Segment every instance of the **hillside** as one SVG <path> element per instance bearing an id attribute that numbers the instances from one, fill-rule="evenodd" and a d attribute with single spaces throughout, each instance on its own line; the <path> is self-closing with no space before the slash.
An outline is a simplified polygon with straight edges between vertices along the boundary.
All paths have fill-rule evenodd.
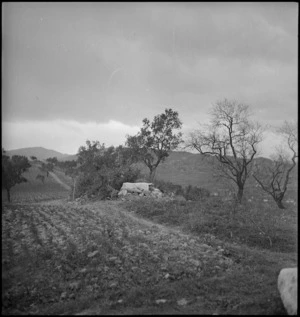
<path id="1" fill-rule="evenodd" d="M 277 277 L 282 267 L 294 267 L 297 262 L 297 207 L 293 204 L 286 204 L 287 209 L 279 210 L 273 201 L 264 202 L 258 200 L 238 206 L 219 197 L 212 196 L 199 201 L 162 200 L 137 196 L 133 201 L 96 201 L 70 201 L 70 187 L 73 181 L 57 168 L 41 181 L 35 177 L 40 173 L 40 162 L 31 162 L 32 166 L 24 175 L 29 182 L 16 185 L 12 191 L 12 202 L 8 203 L 2 194 L 2 238 L 3 244 L 2 259 L 2 314 L 7 315 L 51 315 L 92 314 L 96 315 L 165 314 L 273 315 L 285 314 L 277 287 Z M 166 164 L 169 171 L 177 164 L 176 168 L 181 169 L 181 160 L 187 166 L 201 172 L 201 166 L 191 164 L 195 156 L 184 153 L 185 159 L 180 159 L 181 154 L 175 153 Z"/>
<path id="2" fill-rule="evenodd" d="M 57 159 L 63 161 L 68 160 L 72 160 L 76 159 L 76 155 L 64 154 L 54 150 L 48 149 L 46 149 L 42 147 L 33 147 L 29 148 L 24 148 L 12 150 L 8 150 L 6 151 L 7 155 L 11 156 L 16 155 L 26 156 L 26 157 L 30 158 L 30 156 L 35 156 L 39 160 L 45 160 L 48 158 L 57 157 Z"/>
<path id="3" fill-rule="evenodd" d="M 252 206 L 239 212 L 235 221 L 229 219 L 232 206 L 213 199 L 205 202 L 165 202 L 149 199 L 130 202 L 115 201 L 89 202 L 82 204 L 61 199 L 49 188 L 49 195 L 54 194 L 52 201 L 34 200 L 3 205 L 2 218 L 3 263 L 2 276 L 2 314 L 7 315 L 121 315 L 152 314 L 248 315 L 281 315 L 285 313 L 277 288 L 277 277 L 281 268 L 296 266 L 296 213 L 291 210 L 281 211 L 275 210 L 270 206 Z M 274 243 L 271 247 L 266 236 L 261 236 L 246 218 L 250 214 L 266 230 Z M 36 197 L 36 191 L 30 191 L 27 196 Z"/>
<path id="4" fill-rule="evenodd" d="M 213 176 L 214 171 L 210 161 L 215 159 L 213 158 L 206 158 L 200 154 L 196 154 L 187 152 L 172 152 L 165 162 L 161 163 L 157 168 L 156 177 L 159 180 L 167 181 L 184 186 L 192 185 L 206 188 L 212 191 L 223 191 L 224 187 L 228 189 L 228 180 Z M 141 169 L 143 174 L 147 175 L 149 172 L 148 168 L 143 164 L 138 165 Z M 256 160 L 265 164 L 270 164 L 270 159 L 261 157 Z"/>
<path id="5" fill-rule="evenodd" d="M 64 174 L 63 172 L 56 168 L 55 168 L 53 172 L 50 172 L 47 178 L 46 173 L 40 170 L 41 164 L 38 162 L 30 162 L 31 166 L 27 171 L 22 174 L 27 180 L 27 182 L 18 184 L 11 188 L 11 201 L 14 203 L 24 203 L 42 201 L 50 200 L 55 199 L 68 198 L 70 190 L 65 188 L 72 185 L 72 179 Z M 7 202 L 7 196 L 6 191 L 2 190 L 2 202 Z M 38 174 L 44 176 L 44 181 L 37 179 Z M 61 182 L 65 183 L 67 186 L 62 185 Z M 59 176 L 60 181 L 56 180 Z"/>
<path id="6" fill-rule="evenodd" d="M 167 181 L 184 186 L 192 185 L 205 188 L 213 192 L 217 192 L 221 193 L 232 188 L 232 184 L 228 180 L 218 177 L 213 177 L 214 171 L 209 163 L 210 158 L 204 158 L 202 155 L 183 151 L 175 151 L 170 153 L 169 157 L 162 163 L 158 167 L 156 174 L 156 179 L 159 180 Z M 61 161 L 70 160 L 76 160 L 76 155 L 71 155 L 65 154 L 52 150 L 46 149 L 42 147 L 34 147 L 32 148 L 26 148 L 7 151 L 7 155 L 24 155 L 28 157 L 35 156 L 40 160 L 44 160 L 50 157 L 57 157 L 57 159 Z M 298 188 L 297 184 L 298 180 L 297 168 L 295 168 L 292 173 L 291 186 L 289 187 L 289 191 L 293 190 L 293 196 L 295 195 Z M 269 158 L 259 157 L 255 160 L 264 166 L 268 166 L 271 162 Z M 149 174 L 149 170 L 143 163 L 139 163 L 138 166 L 141 170 L 142 174 L 146 176 Z M 247 187 L 255 187 L 255 182 L 253 178 L 247 182 Z"/>

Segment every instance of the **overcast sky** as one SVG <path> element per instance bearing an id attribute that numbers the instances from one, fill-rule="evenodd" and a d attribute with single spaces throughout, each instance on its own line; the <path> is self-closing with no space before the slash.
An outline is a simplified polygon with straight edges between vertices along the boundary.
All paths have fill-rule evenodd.
<path id="1" fill-rule="evenodd" d="M 178 111 L 183 124 L 183 132 L 187 133 L 209 118 L 208 112 L 212 104 L 221 99 L 235 99 L 251 106 L 257 120 L 264 124 L 279 126 L 283 121 L 297 119 L 298 109 L 297 99 L 298 53 L 298 4 L 293 2 L 237 3 L 204 3 L 198 2 L 148 3 L 47 2 L 2 3 L 2 146 L 7 150 L 19 148 L 39 146 L 74 155 L 87 139 L 98 140 L 108 146 L 124 144 L 126 134 L 137 134 L 144 117 L 151 119 L 168 108 Z M 276 141 L 274 135 L 268 134 L 262 148 L 262 155 L 269 156 Z"/>

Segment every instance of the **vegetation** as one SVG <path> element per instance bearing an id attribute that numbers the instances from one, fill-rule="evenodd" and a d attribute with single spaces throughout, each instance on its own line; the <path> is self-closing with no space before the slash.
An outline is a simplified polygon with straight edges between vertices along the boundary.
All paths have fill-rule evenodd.
<path id="1" fill-rule="evenodd" d="M 141 154 L 152 153 L 153 159 L 150 163 L 155 165 L 155 151 L 134 153 L 132 147 L 106 147 L 98 141 L 87 141 L 86 145 L 79 148 L 76 161 L 61 162 L 49 157 L 46 164 L 34 159 L 29 166 L 26 158 L 15 157 L 9 158 L 2 151 L 2 173 L 20 169 L 19 180 L 25 179 L 29 181 L 16 183 L 13 189 L 14 203 L 7 204 L 8 200 L 2 197 L 2 314 L 92 314 L 96 315 L 111 314 L 214 314 L 263 315 L 286 314 L 277 289 L 277 276 L 283 267 L 297 266 L 297 214 L 295 205 L 286 202 L 286 209 L 277 209 L 274 201 L 262 201 L 265 194 L 250 176 L 253 161 L 260 167 L 271 162 L 264 159 L 254 159 L 260 128 L 254 131 L 253 139 L 247 134 L 253 126 L 247 119 L 248 108 L 242 105 L 228 106 L 232 118 L 231 135 L 227 144 L 226 134 L 217 143 L 225 146 L 219 150 L 219 155 L 206 153 L 210 158 L 201 161 L 201 168 L 197 167 L 190 154 L 179 155 L 176 151 L 163 163 L 169 153 L 160 161 L 162 169 L 177 177 L 177 184 L 163 178 L 166 174 L 160 172 L 160 178 L 154 180 L 154 186 L 164 192 L 164 197 L 158 199 L 137 196 L 133 201 L 102 201 L 115 195 L 125 181 L 135 182 L 142 177 L 137 162 L 142 158 Z M 241 167 L 243 184 L 243 199 L 242 204 L 221 193 L 216 196 L 217 186 L 225 186 L 221 181 L 209 184 L 210 177 L 206 167 L 218 160 L 220 171 L 233 171 L 237 175 Z M 292 177 L 297 156 L 293 141 L 288 138 L 288 146 L 292 145 L 294 155 L 292 162 L 282 174 L 296 184 Z M 186 177 L 189 168 L 198 177 L 181 179 L 175 171 L 180 170 Z M 291 184 L 286 181 L 285 195 L 294 198 Z M 237 141 L 238 132 L 243 144 L 252 139 L 251 150 Z M 50 165 L 52 172 L 48 178 L 40 174 L 40 170 L 47 171 Z M 103 199 L 73 200 L 83 195 Z M 234 122 L 243 122 L 244 126 L 236 133 Z M 149 129 L 144 131 L 146 136 L 152 135 L 150 122 L 145 119 Z M 2 176 L 2 188 L 7 178 Z M 73 201 L 69 200 L 71 186 Z M 229 153 L 234 150 L 237 158 Z M 215 132 L 216 139 L 222 134 Z"/>
<path id="2" fill-rule="evenodd" d="M 52 163 L 54 166 L 57 165 L 58 161 L 57 157 L 52 157 L 54 158 L 48 158 L 45 160 L 49 163 Z"/>
<path id="3" fill-rule="evenodd" d="M 242 205 L 242 206 L 231 201 L 225 201 L 219 197 L 208 197 L 202 200 L 200 205 L 198 202 L 178 201 L 158 201 L 149 198 L 137 201 L 127 202 L 125 205 L 127 209 L 133 211 L 140 216 L 163 224 L 179 226 L 184 230 L 200 236 L 207 234 L 213 234 L 215 237 L 223 242 L 243 244 L 249 247 L 254 247 L 260 250 L 267 249 L 278 252 L 296 252 L 296 222 L 293 223 L 297 214 L 288 211 L 284 213 L 277 209 L 273 210 L 272 205 L 267 205 L 263 207 L 255 202 Z"/>
<path id="4" fill-rule="evenodd" d="M 7 198 L 9 202 L 11 201 L 10 192 L 12 187 L 23 182 L 27 182 L 27 180 L 22 174 L 31 166 L 28 161 L 27 157 L 23 156 L 14 155 L 10 158 L 9 156 L 5 155 L 5 151 L 6 150 L 2 149 L 2 189 L 4 188 L 6 190 L 7 194 Z"/>
<path id="5" fill-rule="evenodd" d="M 134 202 L 98 202 L 81 205 L 49 202 L 45 203 L 3 206 L 3 307 L 2 314 L 75 314 L 84 312 L 90 314 L 145 314 L 149 313 L 172 314 L 285 314 L 277 288 L 277 277 L 281 268 L 296 265 L 296 214 L 288 210 L 278 212 L 271 206 L 248 206 L 246 211 L 238 205 L 224 203 L 220 198 L 208 197 L 201 202 L 175 201 L 167 202 L 144 198 Z M 261 235 L 258 229 L 244 219 L 249 216 L 272 238 L 272 247 L 267 236 Z M 229 213 L 236 207 L 236 214 Z M 148 222 L 138 217 L 155 221 Z M 135 216 L 125 211 L 124 207 Z"/>
<path id="6" fill-rule="evenodd" d="M 216 157 L 218 163 L 213 167 L 219 172 L 218 175 L 234 182 L 238 189 L 236 197 L 238 202 L 241 203 L 243 195 L 245 184 L 251 174 L 252 164 L 254 158 L 257 152 L 257 146 L 262 140 L 262 127 L 257 123 L 250 121 L 250 113 L 249 106 L 234 101 L 224 100 L 216 103 L 213 107 L 211 113 L 211 123 L 203 129 L 196 130 L 190 134 L 190 138 L 187 141 L 187 146 L 197 150 L 203 155 Z M 209 161 L 214 164 L 215 160 Z"/>
<path id="7" fill-rule="evenodd" d="M 186 187 L 182 187 L 181 185 L 177 185 L 170 182 L 166 182 L 161 180 L 157 180 L 154 182 L 154 186 L 159 189 L 163 193 L 169 195 L 173 197 L 177 196 L 181 196 L 185 198 L 183 199 L 194 201 L 198 201 L 210 196 L 210 194 L 209 190 L 195 186 L 190 185 Z"/>
<path id="8" fill-rule="evenodd" d="M 49 162 L 48 163 L 44 163 L 42 162 L 39 168 L 40 170 L 41 171 L 45 173 L 48 178 L 49 176 L 49 172 L 53 172 L 54 166 L 54 164 Z"/>
<path id="9" fill-rule="evenodd" d="M 37 162 L 32 162 L 31 167 L 22 174 L 23 177 L 26 178 L 27 182 L 20 183 L 14 186 L 11 190 L 12 202 L 18 204 L 23 204 L 34 203 L 43 201 L 47 201 L 55 199 L 60 199 L 68 197 L 69 191 L 65 188 L 60 185 L 56 180 L 51 177 L 47 178 L 43 175 L 40 174 L 40 170 L 39 168 L 41 163 Z M 55 170 L 55 174 L 59 175 L 59 177 L 63 182 L 72 185 L 72 179 L 64 175 L 64 173 Z M 2 193 L 2 202 L 7 204 L 8 200 L 7 195 Z M 44 176 L 44 182 L 42 186 L 41 185 L 42 180 L 38 175 Z"/>
<path id="10" fill-rule="evenodd" d="M 165 112 L 159 115 L 155 116 L 151 123 L 146 117 L 143 121 L 143 126 L 138 134 L 134 136 L 127 136 L 126 144 L 132 151 L 131 153 L 139 160 L 143 162 L 150 170 L 149 178 L 150 182 L 154 181 L 156 170 L 159 164 L 165 160 L 168 157 L 171 150 L 175 150 L 182 141 L 182 136 L 181 132 L 175 134 L 174 130 L 181 129 L 182 124 L 178 116 L 177 112 L 170 109 L 165 109 Z"/>
<path id="11" fill-rule="evenodd" d="M 257 182 L 265 192 L 272 196 L 277 205 L 281 209 L 285 208 L 282 202 L 288 187 L 288 185 L 291 175 L 292 170 L 296 167 L 296 159 L 298 156 L 298 146 L 297 125 L 292 123 L 285 122 L 283 126 L 277 131 L 284 136 L 285 143 L 287 150 L 281 148 L 277 149 L 277 153 L 273 157 L 272 165 L 265 166 L 259 165 L 256 166 L 256 170 L 253 176 Z"/>
<path id="12" fill-rule="evenodd" d="M 79 172 L 78 183 L 76 193 L 76 197 L 84 195 L 97 197 L 101 199 L 104 199 L 113 195 L 122 187 L 123 182 L 133 182 L 140 177 L 139 170 L 133 166 L 135 160 L 130 151 L 122 146 L 105 148 L 104 144 L 100 145 L 99 141 L 90 142 L 88 139 L 86 146 L 80 146 L 78 153 Z"/>
<path id="13" fill-rule="evenodd" d="M 72 188 L 72 199 L 75 200 L 76 186 L 77 179 L 79 175 L 79 168 L 77 163 L 74 159 L 73 161 L 69 161 L 61 162 L 63 164 L 60 164 L 66 175 L 71 177 L 73 181 Z"/>

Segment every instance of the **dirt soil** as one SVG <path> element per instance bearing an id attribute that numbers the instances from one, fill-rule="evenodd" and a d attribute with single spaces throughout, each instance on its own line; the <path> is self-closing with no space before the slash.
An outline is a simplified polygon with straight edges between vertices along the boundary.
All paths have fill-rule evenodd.
<path id="1" fill-rule="evenodd" d="M 120 201 L 100 201 L 81 203 L 62 200 L 23 204 L 10 204 L 3 206 L 2 219 L 2 262 L 3 300 L 2 313 L 9 314 L 73 314 L 84 315 L 123 314 L 259 314 L 263 312 L 284 312 L 276 286 L 276 273 L 273 281 L 264 281 L 250 264 L 244 281 L 245 267 L 226 254 L 222 242 L 211 235 L 210 239 L 214 239 L 214 243 L 209 246 L 204 238 L 184 233 L 178 228 L 161 225 L 139 217 L 132 212 L 125 210 Z M 291 259 L 284 257 L 274 259 L 270 254 L 270 266 L 278 262 L 280 267 L 288 266 Z M 258 292 L 248 294 L 248 285 L 253 282 Z M 272 293 L 266 293 L 261 285 L 270 282 Z M 256 300 L 261 304 L 261 308 L 252 304 Z M 231 294 L 233 288 L 241 297 Z M 68 186 L 58 179 L 64 185 Z"/>
<path id="2" fill-rule="evenodd" d="M 188 279 L 196 279 L 202 276 L 204 266 L 216 266 L 216 277 L 222 271 L 232 269 L 232 261 L 224 256 L 221 250 L 214 249 L 196 237 L 192 237 L 173 228 L 169 228 L 137 217 L 119 207 L 119 202 L 101 202 L 89 203 L 82 206 L 75 203 L 69 203 L 64 200 L 58 200 L 51 202 L 16 205 L 4 208 L 3 221 L 3 243 L 4 247 L 3 260 L 13 265 L 8 271 L 19 272 L 11 275 L 8 290 L 6 288 L 7 302 L 13 301 L 14 293 L 18 291 L 14 283 L 26 285 L 28 293 L 37 275 L 46 277 L 51 272 L 51 280 L 47 282 L 53 289 L 61 287 L 62 294 L 66 286 L 62 285 L 58 286 L 55 281 L 60 275 L 51 271 L 58 259 L 47 259 L 43 266 L 33 270 L 32 263 L 28 263 L 27 274 L 31 276 L 32 282 L 22 282 L 24 271 L 26 267 L 25 252 L 27 259 L 36 255 L 38 243 L 40 252 L 61 252 L 62 258 L 69 242 L 73 243 L 74 254 L 83 254 L 85 265 L 74 267 L 69 277 L 65 277 L 66 281 L 80 281 L 75 276 L 84 269 L 92 271 L 96 269 L 92 277 L 88 276 L 85 285 L 76 296 L 89 295 L 89 278 L 94 278 L 93 282 L 103 283 L 112 289 L 110 296 L 113 300 L 105 304 L 81 311 L 82 314 L 99 314 L 114 313 L 116 308 L 111 308 L 117 304 L 117 314 L 146 313 L 206 313 L 202 306 L 203 297 L 199 294 L 189 294 L 189 291 L 182 290 L 182 295 L 178 298 L 178 290 L 172 295 L 172 284 Z M 118 304 L 120 299 L 126 301 L 126 292 L 140 287 L 147 288 L 147 284 L 152 291 L 144 305 L 126 305 Z M 101 245 L 96 238 L 88 238 L 88 233 L 98 236 L 101 232 L 109 238 L 112 245 L 112 249 L 109 254 L 101 254 Z M 43 313 L 44 309 L 40 307 L 37 312 Z M 132 301 L 135 302 L 135 297 L 140 295 L 132 295 Z M 90 288 L 93 294 L 97 289 Z M 53 293 L 51 301 L 57 296 Z M 32 296 L 28 294 L 26 301 Z M 22 269 L 18 266 L 22 263 Z M 120 287 L 119 292 L 115 288 Z M 19 309 L 14 313 L 20 313 Z M 19 237 L 22 236 L 21 243 Z"/>

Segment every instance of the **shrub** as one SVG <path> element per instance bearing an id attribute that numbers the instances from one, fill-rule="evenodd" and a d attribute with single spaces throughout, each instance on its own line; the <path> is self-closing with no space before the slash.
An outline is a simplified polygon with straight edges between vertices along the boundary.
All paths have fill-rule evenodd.
<path id="1" fill-rule="evenodd" d="M 177 196 L 183 196 L 186 200 L 197 201 L 198 201 L 210 196 L 210 192 L 206 189 L 193 186 L 190 185 L 185 188 L 184 189 L 181 185 L 170 183 L 172 182 L 166 182 L 161 180 L 157 180 L 154 182 L 154 186 L 159 189 L 165 194 L 172 194 L 172 193 Z"/>
<path id="2" fill-rule="evenodd" d="M 180 195 L 184 196 L 184 190 L 182 186 L 180 185 L 174 184 L 170 182 L 166 182 L 161 180 L 157 180 L 154 182 L 154 186 L 159 189 L 159 190 L 165 194 L 171 194 Z"/>
<path id="3" fill-rule="evenodd" d="M 121 188 L 124 182 L 135 182 L 141 177 L 140 170 L 136 168 L 130 167 L 126 169 L 118 172 L 114 174 L 110 184 L 114 189 L 119 191 Z"/>
<path id="4" fill-rule="evenodd" d="M 198 201 L 210 196 L 210 192 L 206 189 L 205 188 L 201 188 L 189 185 L 185 190 L 184 195 L 182 196 L 184 196 L 186 200 Z"/>
<path id="5" fill-rule="evenodd" d="M 89 197 L 93 195 L 101 199 L 105 199 L 110 196 L 113 191 L 119 191 L 122 186 L 123 182 L 133 182 L 137 180 L 140 175 L 140 170 L 129 167 L 128 169 L 120 170 L 121 169 L 116 170 L 116 171 L 112 169 L 108 172 L 104 174 L 100 173 L 100 172 L 84 174 L 80 175 L 79 180 L 78 178 L 75 194 L 75 198 L 85 195 Z"/>

